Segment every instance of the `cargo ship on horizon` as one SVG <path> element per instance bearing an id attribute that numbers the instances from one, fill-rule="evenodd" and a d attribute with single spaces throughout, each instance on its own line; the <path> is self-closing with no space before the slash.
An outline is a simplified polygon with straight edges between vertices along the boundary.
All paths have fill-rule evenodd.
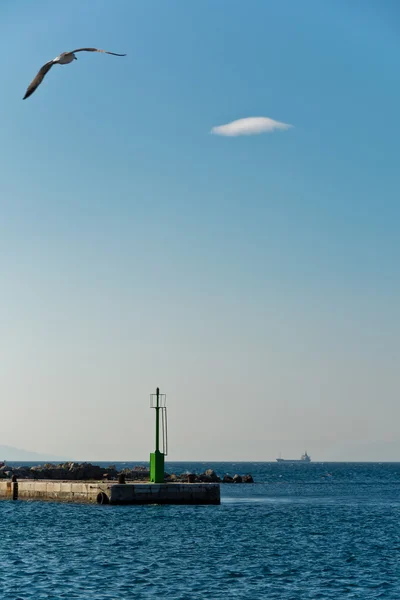
<path id="1" fill-rule="evenodd" d="M 278 461 L 276 462 L 295 463 L 310 463 L 311 461 L 311 457 L 307 454 L 307 450 L 301 457 L 300 459 L 285 459 L 280 457 L 276 459 Z"/>

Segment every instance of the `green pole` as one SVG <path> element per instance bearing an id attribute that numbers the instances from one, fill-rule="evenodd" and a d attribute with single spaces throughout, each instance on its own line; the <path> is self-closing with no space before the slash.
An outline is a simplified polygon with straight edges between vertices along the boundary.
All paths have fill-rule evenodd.
<path id="1" fill-rule="evenodd" d="M 155 408 L 156 414 L 156 429 L 155 452 L 150 454 L 150 481 L 154 483 L 164 483 L 164 454 L 160 452 L 159 447 L 159 414 L 160 408 L 159 387 L 156 390 L 156 404 Z"/>
<path id="2" fill-rule="evenodd" d="M 156 431 L 155 450 L 157 452 L 159 452 L 159 389 L 157 386 L 156 393 Z"/>

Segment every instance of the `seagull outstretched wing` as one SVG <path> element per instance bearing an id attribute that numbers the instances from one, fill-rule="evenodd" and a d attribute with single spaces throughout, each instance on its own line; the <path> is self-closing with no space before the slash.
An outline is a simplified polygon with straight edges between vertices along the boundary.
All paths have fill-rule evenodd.
<path id="1" fill-rule="evenodd" d="M 24 99 L 28 98 L 36 89 L 41 83 L 46 75 L 53 65 L 54 61 L 52 60 L 43 65 L 35 77 L 29 85 L 23 98 Z"/>
<path id="2" fill-rule="evenodd" d="M 81 48 L 71 51 L 71 53 L 75 53 L 83 51 L 93 52 L 97 52 L 106 53 L 111 55 L 120 56 L 126 56 L 126 54 L 120 54 L 104 50 L 100 49 L 92 48 Z"/>

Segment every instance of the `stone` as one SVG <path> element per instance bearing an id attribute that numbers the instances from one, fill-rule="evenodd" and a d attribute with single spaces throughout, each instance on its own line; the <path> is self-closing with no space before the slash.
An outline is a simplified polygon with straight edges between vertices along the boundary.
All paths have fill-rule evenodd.
<path id="1" fill-rule="evenodd" d="M 207 476 L 211 478 L 216 478 L 217 476 L 214 470 L 212 469 L 208 469 L 203 473 Z"/>
<path id="2" fill-rule="evenodd" d="M 121 472 L 125 474 L 127 480 L 144 481 L 148 480 L 150 475 L 149 470 L 143 469 L 136 469 L 136 467 L 132 469 L 126 468 Z"/>
<path id="3" fill-rule="evenodd" d="M 99 480 L 104 479 L 115 480 L 118 475 L 117 470 L 112 466 L 107 469 L 88 463 L 64 463 L 57 465 L 48 464 L 35 466 L 28 469 L 22 467 L 16 470 L 18 477 L 38 479 L 63 480 L 71 481 L 72 480 Z"/>
<path id="4" fill-rule="evenodd" d="M 210 483 L 214 481 L 211 477 L 203 473 L 198 476 L 198 481 L 204 483 Z"/>
<path id="5" fill-rule="evenodd" d="M 110 465 L 106 468 L 88 463 L 79 463 L 70 461 L 68 462 L 57 464 L 46 463 L 45 465 L 28 466 L 0 468 L 0 478 L 11 477 L 15 475 L 21 480 L 26 479 L 43 480 L 68 481 L 116 481 L 122 473 L 127 483 L 129 481 L 144 482 L 149 480 L 149 468 L 143 465 L 139 465 L 132 468 L 126 468 L 120 471 L 117 470 L 116 465 Z M 222 481 L 213 469 L 207 469 L 204 473 L 198 474 L 186 471 L 180 475 L 165 473 L 164 478 L 165 482 L 184 483 L 218 483 Z M 249 474 L 242 476 L 237 474 L 233 477 L 227 474 L 223 478 L 223 483 L 254 483 L 252 476 Z"/>
<path id="6" fill-rule="evenodd" d="M 199 475 L 199 480 L 202 482 L 220 482 L 220 478 L 217 475 L 213 469 L 207 469 L 205 472 Z"/>
<path id="7" fill-rule="evenodd" d="M 227 474 L 225 475 L 224 475 L 223 479 L 223 483 L 233 483 L 233 477 Z"/>

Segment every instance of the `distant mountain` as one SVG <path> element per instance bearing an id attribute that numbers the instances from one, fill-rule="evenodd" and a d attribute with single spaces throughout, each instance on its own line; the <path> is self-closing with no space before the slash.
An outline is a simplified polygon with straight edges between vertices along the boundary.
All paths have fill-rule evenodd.
<path id="1" fill-rule="evenodd" d="M 29 462 L 36 461 L 41 462 L 45 461 L 52 462 L 64 462 L 72 459 L 63 457 L 56 456 L 49 454 L 42 454 L 4 445 L 0 445 L 0 461 L 5 460 L 6 462 L 19 461 L 25 461 Z"/>

